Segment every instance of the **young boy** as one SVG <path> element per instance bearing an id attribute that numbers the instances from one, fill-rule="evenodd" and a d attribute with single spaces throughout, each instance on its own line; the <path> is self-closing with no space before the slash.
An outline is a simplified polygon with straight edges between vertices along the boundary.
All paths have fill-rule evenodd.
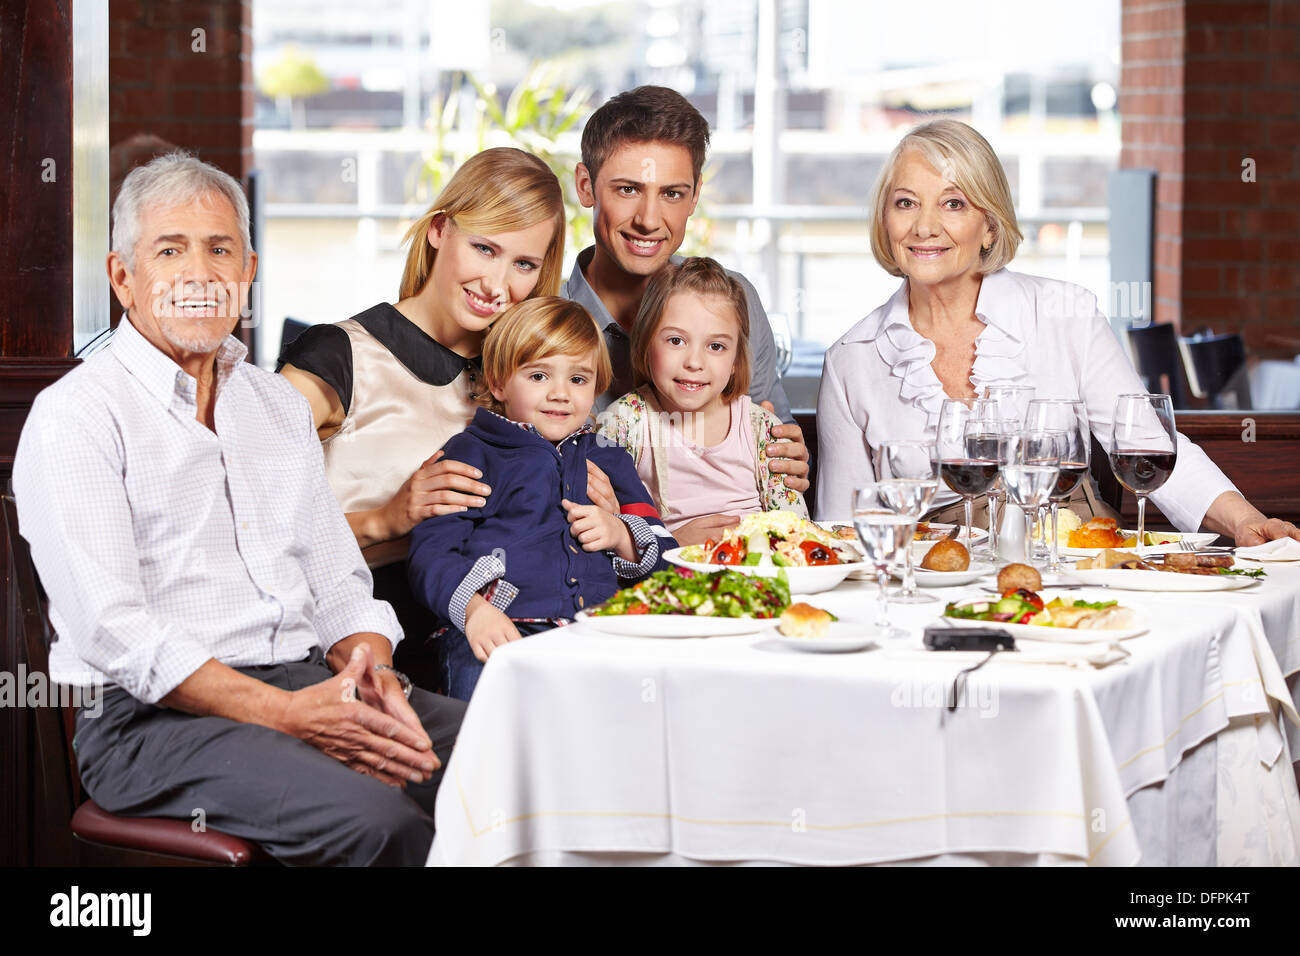
<path id="1" fill-rule="evenodd" d="M 493 491 L 483 506 L 425 520 L 413 531 L 409 562 L 411 592 L 435 613 L 441 625 L 444 686 L 448 695 L 468 701 L 489 654 L 504 643 L 571 621 L 578 612 L 606 600 L 625 582 L 633 582 L 664 566 L 661 554 L 674 546 L 626 450 L 598 439 L 588 418 L 596 396 L 607 387 L 611 376 L 608 354 L 599 328 L 581 305 L 555 297 L 536 297 L 514 307 L 494 325 L 484 342 L 483 375 L 489 394 L 468 428 L 444 445 L 446 457 L 477 467 Z M 591 503 L 587 495 L 587 467 L 590 460 L 607 475 L 624 513 L 617 517 Z"/>

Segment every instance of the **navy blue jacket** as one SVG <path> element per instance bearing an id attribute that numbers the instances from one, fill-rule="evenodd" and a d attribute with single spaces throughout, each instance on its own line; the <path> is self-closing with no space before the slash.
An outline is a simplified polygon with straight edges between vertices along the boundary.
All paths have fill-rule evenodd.
<path id="1" fill-rule="evenodd" d="M 492 491 L 482 508 L 430 518 L 414 528 L 407 569 L 413 594 L 445 623 L 462 626 L 453 613 L 453 595 L 463 614 L 464 606 L 475 591 L 496 577 L 505 583 L 490 600 L 513 618 L 568 618 L 605 600 L 627 583 L 666 566 L 661 554 L 677 545 L 665 529 L 627 451 L 592 432 L 577 432 L 556 445 L 531 430 L 481 408 L 465 431 L 453 436 L 443 448 L 446 458 L 479 468 Z M 605 472 L 635 535 L 639 518 L 655 529 L 640 526 L 644 561 L 639 569 L 602 551 L 587 552 L 571 534 L 561 499 L 587 505 L 587 462 L 590 459 Z M 629 576 L 620 579 L 615 563 Z M 468 577 L 470 586 L 456 594 Z"/>

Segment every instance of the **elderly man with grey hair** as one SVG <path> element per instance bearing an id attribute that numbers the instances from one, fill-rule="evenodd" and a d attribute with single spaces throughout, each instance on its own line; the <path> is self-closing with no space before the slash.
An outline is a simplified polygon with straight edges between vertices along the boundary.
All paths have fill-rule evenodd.
<path id="1" fill-rule="evenodd" d="M 189 155 L 170 154 L 131 172 L 116 201 L 108 276 L 126 314 L 107 347 L 39 395 L 22 432 L 13 477 L 21 527 L 47 591 L 57 639 L 50 653 L 51 678 L 73 684 L 106 684 L 101 716 L 79 712 L 75 747 L 82 778 L 93 799 L 113 814 L 181 817 L 257 842 L 283 863 L 423 864 L 432 841 L 435 792 L 463 715 L 462 703 L 412 688 L 390 663 L 401 632 L 389 605 L 372 599 L 370 574 L 328 485 L 308 405 L 287 381 L 244 362 L 245 349 L 231 334 L 256 268 L 243 192 L 231 177 Z"/>

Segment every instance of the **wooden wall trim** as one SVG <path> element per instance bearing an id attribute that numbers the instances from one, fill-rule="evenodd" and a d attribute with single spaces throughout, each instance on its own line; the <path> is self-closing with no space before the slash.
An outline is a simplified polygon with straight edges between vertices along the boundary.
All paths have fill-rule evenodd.
<path id="1" fill-rule="evenodd" d="M 0 358 L 0 488 L 5 487 L 12 472 L 13 459 L 21 431 L 36 395 L 44 388 L 56 381 L 79 363 L 79 359 L 23 357 L 19 358 Z"/>

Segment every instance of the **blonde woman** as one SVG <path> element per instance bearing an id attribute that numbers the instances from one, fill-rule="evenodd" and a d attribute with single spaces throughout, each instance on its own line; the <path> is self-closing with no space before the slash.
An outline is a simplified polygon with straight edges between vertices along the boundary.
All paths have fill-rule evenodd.
<path id="1" fill-rule="evenodd" d="M 397 304 L 381 303 L 341 323 L 311 327 L 281 353 L 279 371 L 307 398 L 323 448 L 327 478 L 374 575 L 376 595 L 393 603 L 409 636 L 403 647 L 417 647 L 430 628 L 407 590 L 405 564 L 411 529 L 426 518 L 481 506 L 491 490 L 475 467 L 443 458 L 438 449 L 472 420 L 483 336 L 502 310 L 534 295 L 555 295 L 561 280 L 564 234 L 563 198 L 559 182 L 542 160 L 513 147 L 488 149 L 465 162 L 406 236 L 410 246 Z"/>
<path id="2" fill-rule="evenodd" d="M 989 143 L 971 126 L 951 119 L 922 124 L 904 137 L 885 162 L 873 192 L 870 231 L 873 254 L 883 268 L 904 280 L 895 294 L 827 349 L 819 395 L 817 420 L 821 458 L 816 501 L 820 516 L 846 515 L 853 486 L 874 479 L 876 451 L 884 440 L 933 436 L 944 399 L 972 399 L 990 385 L 1030 385 L 1037 397 L 1083 400 L 1093 434 L 1108 448 L 1116 395 L 1146 391 L 1091 293 L 1070 283 L 1016 273 L 1007 269 L 1021 241 L 1005 173 Z M 1200 448 L 1179 435 L 1177 466 L 1166 484 L 1150 497 L 1179 529 L 1191 531 L 1203 526 L 1247 545 L 1299 533 L 1291 523 L 1266 517 L 1250 505 Z M 956 496 L 943 489 L 935 506 L 948 505 Z"/>

